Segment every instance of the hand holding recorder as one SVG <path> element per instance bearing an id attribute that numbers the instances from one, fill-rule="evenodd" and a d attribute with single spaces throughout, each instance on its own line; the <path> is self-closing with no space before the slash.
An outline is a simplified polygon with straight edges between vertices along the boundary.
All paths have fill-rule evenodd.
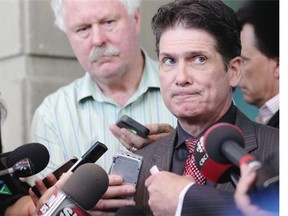
<path id="1" fill-rule="evenodd" d="M 173 129 L 169 124 L 148 124 L 144 126 L 135 120 L 128 116 L 124 115 L 114 124 L 110 125 L 110 129 L 113 134 L 121 143 L 125 148 L 129 150 L 134 151 L 143 147 L 146 145 L 151 143 L 169 134 Z"/>

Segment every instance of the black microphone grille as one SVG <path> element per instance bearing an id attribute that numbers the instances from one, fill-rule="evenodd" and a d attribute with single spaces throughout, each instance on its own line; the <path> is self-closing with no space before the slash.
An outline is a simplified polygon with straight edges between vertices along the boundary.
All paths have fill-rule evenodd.
<path id="1" fill-rule="evenodd" d="M 224 143 L 228 141 L 231 142 L 231 141 L 236 143 L 242 147 L 244 147 L 244 139 L 242 131 L 235 125 L 228 123 L 217 123 L 209 128 L 205 133 L 204 136 L 204 147 L 209 156 L 210 157 L 214 160 L 220 163 L 232 163 L 221 153 L 221 148 L 223 144 Z"/>
<path id="2" fill-rule="evenodd" d="M 88 210 L 95 206 L 96 204 L 106 191 L 108 187 L 109 179 L 108 181 L 108 176 L 104 169 L 97 165 L 93 163 L 86 163 L 77 168 L 75 172 L 69 177 L 63 186 L 62 190 L 77 203 L 82 207 L 87 210 Z"/>
<path id="3" fill-rule="evenodd" d="M 34 166 L 34 171 L 33 175 L 43 170 L 47 165 L 49 161 L 50 157 L 49 153 L 46 147 L 43 145 L 39 143 L 29 143 L 20 146 L 14 150 L 8 155 L 6 163 L 7 163 L 7 167 L 11 167 L 21 160 L 26 158 L 30 159 L 32 163 Z"/>

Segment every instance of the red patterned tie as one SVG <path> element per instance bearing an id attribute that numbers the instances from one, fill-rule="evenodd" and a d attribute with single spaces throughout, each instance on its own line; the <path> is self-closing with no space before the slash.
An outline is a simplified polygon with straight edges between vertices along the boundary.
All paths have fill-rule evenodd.
<path id="1" fill-rule="evenodd" d="M 195 179 L 196 183 L 201 184 L 205 184 L 205 179 L 202 175 L 198 169 L 195 164 L 194 151 L 195 147 L 199 140 L 200 139 L 194 138 L 190 138 L 185 141 L 185 144 L 189 152 L 189 155 L 185 163 L 185 167 L 183 175 L 190 175 Z"/>

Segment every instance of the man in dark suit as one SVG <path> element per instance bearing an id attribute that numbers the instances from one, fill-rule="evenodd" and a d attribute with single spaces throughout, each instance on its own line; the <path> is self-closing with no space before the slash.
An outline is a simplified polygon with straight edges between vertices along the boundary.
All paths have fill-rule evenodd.
<path id="1" fill-rule="evenodd" d="M 214 184 L 206 179 L 198 179 L 200 175 L 195 168 L 194 173 L 189 171 L 189 165 L 194 165 L 190 158 L 193 152 L 188 150 L 191 140 L 196 140 L 201 138 L 207 129 L 219 122 L 233 123 L 243 131 L 245 142 L 245 150 L 256 157 L 259 161 L 272 166 L 277 172 L 279 168 L 279 133 L 278 129 L 259 124 L 251 121 L 234 106 L 232 99 L 233 89 L 239 84 L 241 77 L 241 72 L 240 68 L 241 60 L 240 28 L 236 13 L 220 0 L 183 0 L 174 1 L 160 7 L 152 22 L 153 31 L 156 36 L 156 49 L 159 60 L 159 73 L 161 90 L 166 107 L 178 118 L 177 128 L 168 136 L 144 147 L 136 152 L 144 157 L 143 163 L 136 191 L 135 198 L 136 205 L 145 209 L 146 214 L 163 215 L 235 215 L 239 214 L 236 208 L 233 197 L 234 187 L 232 183 Z M 135 192 L 131 187 L 120 187 L 121 179 L 116 180 L 115 176 L 109 176 L 109 187 L 103 198 L 97 205 L 95 209 L 105 211 L 121 207 L 120 205 L 131 204 L 131 200 L 115 199 Z M 158 173 L 151 175 L 150 170 L 154 164 L 160 169 Z"/>
<path id="2" fill-rule="evenodd" d="M 279 128 L 279 0 L 272 0 L 266 1 L 255 0 L 251 1 L 246 1 L 242 8 L 238 12 L 238 14 L 241 26 L 241 38 L 242 50 L 241 54 L 242 60 L 242 67 L 243 77 L 239 85 L 244 95 L 244 100 L 249 103 L 258 107 L 259 111 L 256 121 L 274 127 Z"/>
<path id="3" fill-rule="evenodd" d="M 178 126 L 174 132 L 167 137 L 145 147 L 136 152 L 145 157 L 136 194 L 136 204 L 140 206 L 149 204 L 154 214 L 171 215 L 181 212 L 182 215 L 234 215 L 238 213 L 234 205 L 233 196 L 234 187 L 231 183 L 219 184 L 212 188 L 208 181 L 203 185 L 196 183 L 188 187 L 182 202 L 178 199 L 181 195 L 181 191 L 195 179 L 179 176 L 183 174 L 186 159 L 189 154 L 184 143 L 188 138 L 193 137 L 200 138 L 209 127 L 218 122 L 228 122 L 236 125 L 243 131 L 245 142 L 245 149 L 260 161 L 271 166 L 278 171 L 279 167 L 279 135 L 277 130 L 252 122 L 235 107 L 232 102 L 232 92 L 241 79 L 240 65 L 241 61 L 240 55 L 241 49 L 239 27 L 236 16 L 232 10 L 219 1 L 200 1 L 194 0 L 168 3 L 159 9 L 152 22 L 153 31 L 156 36 L 156 48 L 160 64 L 159 69 L 161 89 L 166 106 L 178 118 Z M 176 173 L 161 172 L 150 177 L 149 169 L 156 164 L 160 170 Z M 179 200 L 181 206 L 179 211 Z"/>

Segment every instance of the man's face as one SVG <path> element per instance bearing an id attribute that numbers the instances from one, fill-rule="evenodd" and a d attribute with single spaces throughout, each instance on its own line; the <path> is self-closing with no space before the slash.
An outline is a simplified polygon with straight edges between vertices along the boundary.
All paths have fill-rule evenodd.
<path id="1" fill-rule="evenodd" d="M 278 93 L 278 77 L 279 78 L 277 62 L 273 59 L 270 59 L 261 53 L 255 46 L 255 35 L 253 26 L 249 24 L 245 24 L 241 33 L 241 38 L 242 50 L 241 54 L 242 58 L 242 71 L 243 77 L 239 85 L 244 95 L 245 101 L 251 104 L 255 105 L 260 108 L 266 101 Z M 277 87 L 275 86 L 277 82 Z"/>
<path id="2" fill-rule="evenodd" d="M 161 36 L 159 46 L 159 68 L 161 88 L 165 104 L 172 113 L 179 119 L 190 119 L 191 120 L 211 118 L 212 121 L 223 115 L 228 109 L 231 103 L 231 95 L 232 93 L 231 86 L 235 86 L 239 83 L 240 69 L 239 71 L 240 58 L 232 64 L 229 62 L 228 71 L 225 71 L 223 61 L 221 55 L 216 50 L 216 40 L 206 32 L 198 29 L 186 29 L 180 26 L 176 26 L 175 28 L 166 30 Z"/>
<path id="3" fill-rule="evenodd" d="M 64 21 L 66 25 L 68 39 L 81 65 L 96 79 L 106 81 L 119 76 L 127 71 L 130 66 L 136 51 L 139 52 L 138 43 L 138 38 L 140 30 L 140 13 L 138 13 L 134 16 L 129 16 L 123 5 L 117 0 L 87 0 L 83 1 L 75 0 L 64 0 Z"/>

